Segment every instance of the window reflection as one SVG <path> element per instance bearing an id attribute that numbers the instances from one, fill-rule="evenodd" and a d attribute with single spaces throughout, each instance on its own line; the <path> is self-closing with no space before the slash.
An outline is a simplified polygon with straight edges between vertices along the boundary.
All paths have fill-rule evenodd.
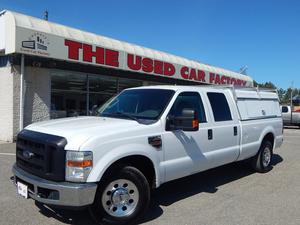
<path id="1" fill-rule="evenodd" d="M 133 87 L 143 86 L 143 81 L 140 80 L 136 80 L 124 78 L 119 78 L 118 83 L 118 92 L 120 92 L 125 89 Z"/>
<path id="2" fill-rule="evenodd" d="M 108 77 L 96 75 L 88 75 L 89 81 L 89 89 L 90 93 L 98 93 L 112 95 L 116 93 L 117 92 L 117 88 L 116 83 L 117 78 L 112 77 Z"/>
<path id="3" fill-rule="evenodd" d="M 51 118 L 57 118 L 68 117 L 73 116 L 86 115 L 87 111 L 86 109 L 87 79 L 87 75 L 66 73 L 56 73 L 51 75 Z"/>
<path id="4" fill-rule="evenodd" d="M 109 99 L 126 88 L 142 86 L 144 81 L 131 79 L 111 77 L 100 75 L 96 75 L 62 71 L 56 71 L 51 74 L 51 119 L 74 116 L 89 115 L 93 115 L 93 110 L 102 105 Z"/>

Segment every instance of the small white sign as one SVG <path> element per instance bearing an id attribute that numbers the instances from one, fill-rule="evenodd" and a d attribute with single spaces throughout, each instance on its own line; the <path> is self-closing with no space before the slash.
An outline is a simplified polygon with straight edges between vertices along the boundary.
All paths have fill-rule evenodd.
<path id="1" fill-rule="evenodd" d="M 28 198 L 28 189 L 27 185 L 23 184 L 24 183 L 17 182 L 17 190 L 18 194 L 25 198 Z"/>

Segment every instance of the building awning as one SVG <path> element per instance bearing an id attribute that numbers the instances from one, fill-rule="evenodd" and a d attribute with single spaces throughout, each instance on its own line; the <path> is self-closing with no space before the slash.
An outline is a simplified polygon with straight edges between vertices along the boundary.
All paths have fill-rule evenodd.
<path id="1" fill-rule="evenodd" d="M 47 21 L 10 11 L 2 11 L 0 14 L 0 55 L 5 55 L 17 53 L 54 59 L 91 65 L 124 70 L 152 75 L 211 84 L 246 86 L 253 86 L 253 79 L 248 76 L 235 72 L 212 66 L 163 52 L 120 41 Z"/>

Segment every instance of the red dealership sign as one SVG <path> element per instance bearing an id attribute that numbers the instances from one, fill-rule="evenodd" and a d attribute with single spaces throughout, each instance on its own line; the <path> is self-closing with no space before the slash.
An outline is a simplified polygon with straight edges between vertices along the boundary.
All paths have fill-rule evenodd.
<path id="1" fill-rule="evenodd" d="M 83 43 L 76 41 L 66 39 L 64 44 L 67 48 L 68 54 L 68 59 L 80 61 L 81 58 L 83 62 L 96 64 L 113 67 L 117 68 L 122 69 L 121 65 L 125 66 L 125 69 L 133 71 L 159 75 L 169 77 L 176 77 L 180 76 L 181 79 L 201 82 L 205 83 L 220 84 L 231 84 L 241 86 L 246 86 L 247 82 L 241 79 L 231 77 L 206 71 L 188 67 L 184 66 L 175 65 L 171 63 L 158 60 L 128 53 L 125 53 L 125 58 L 122 59 L 126 61 L 121 63 L 121 53 L 118 51 L 110 49 Z"/>

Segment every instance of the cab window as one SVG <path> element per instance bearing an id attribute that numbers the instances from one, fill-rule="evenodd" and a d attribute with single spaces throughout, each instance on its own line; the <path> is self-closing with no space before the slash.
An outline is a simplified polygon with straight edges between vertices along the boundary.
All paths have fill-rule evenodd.
<path id="1" fill-rule="evenodd" d="M 282 113 L 287 113 L 288 111 L 288 107 L 284 106 L 282 108 Z"/>
<path id="2" fill-rule="evenodd" d="M 224 121 L 228 121 L 232 120 L 232 118 L 229 106 L 226 98 L 224 94 L 222 93 L 208 92 L 207 95 L 213 112 L 214 120 L 217 122 Z"/>
<path id="3" fill-rule="evenodd" d="M 202 123 L 207 122 L 203 105 L 200 95 L 196 92 L 184 92 L 180 94 L 179 94 L 176 99 L 170 111 L 169 115 L 174 116 L 181 116 L 182 114 L 183 109 L 194 109 L 196 112 L 197 113 L 199 122 Z"/>

